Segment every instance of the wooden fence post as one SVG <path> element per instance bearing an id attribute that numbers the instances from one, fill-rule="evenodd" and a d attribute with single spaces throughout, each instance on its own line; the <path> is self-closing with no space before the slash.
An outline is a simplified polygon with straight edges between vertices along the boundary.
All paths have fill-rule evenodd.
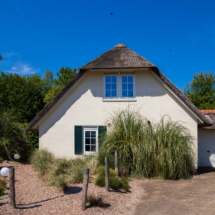
<path id="1" fill-rule="evenodd" d="M 117 149 L 115 152 L 115 168 L 116 176 L 119 177 L 119 166 L 118 161 L 119 153 Z"/>
<path id="2" fill-rule="evenodd" d="M 84 169 L 84 181 L 83 185 L 82 200 L 82 210 L 85 210 L 86 208 L 87 193 L 88 188 L 89 174 L 89 169 Z"/>
<path id="3" fill-rule="evenodd" d="M 10 168 L 9 171 L 9 185 L 10 195 L 9 193 L 10 199 L 10 205 L 14 208 L 16 207 L 15 200 L 15 170 L 14 168 Z"/>
<path id="4" fill-rule="evenodd" d="M 109 192 L 109 157 L 105 157 L 105 187 L 107 192 Z"/>

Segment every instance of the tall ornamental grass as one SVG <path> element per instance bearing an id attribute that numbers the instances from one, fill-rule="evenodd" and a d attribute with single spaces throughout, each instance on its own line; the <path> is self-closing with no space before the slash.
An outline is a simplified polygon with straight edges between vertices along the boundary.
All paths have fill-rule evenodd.
<path id="1" fill-rule="evenodd" d="M 106 135 L 101 138 L 100 153 L 107 153 L 114 154 L 115 150 L 119 150 L 120 171 L 126 174 L 132 174 L 132 176 L 149 178 L 153 177 L 167 179 L 186 179 L 190 177 L 190 175 L 194 173 L 194 154 L 192 149 L 193 139 L 188 129 L 180 122 L 174 122 L 167 116 L 163 116 L 159 122 L 153 124 L 144 117 L 137 111 L 130 108 L 125 109 L 127 110 L 121 110 L 117 111 L 112 115 L 110 116 L 111 126 Z"/>

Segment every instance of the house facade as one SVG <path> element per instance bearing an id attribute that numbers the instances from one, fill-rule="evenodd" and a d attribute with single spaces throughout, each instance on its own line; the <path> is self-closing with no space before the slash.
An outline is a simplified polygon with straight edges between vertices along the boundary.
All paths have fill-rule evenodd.
<path id="1" fill-rule="evenodd" d="M 159 71 L 157 67 L 144 58 L 122 44 L 118 44 L 112 49 L 106 52 L 94 60 L 80 68 L 80 72 L 73 77 L 73 78 L 59 93 L 31 122 L 26 129 L 28 131 L 39 131 L 39 148 L 48 150 L 58 157 L 74 158 L 81 155 L 88 155 L 98 151 L 98 140 L 100 135 L 107 130 L 112 123 L 108 121 L 110 114 L 119 109 L 125 109 L 129 106 L 138 108 L 142 115 L 146 117 L 151 121 L 158 122 L 162 116 L 166 115 L 170 116 L 172 120 L 179 121 L 190 130 L 191 134 L 194 138 L 194 147 L 196 166 L 203 163 L 198 159 L 203 157 L 200 151 L 205 142 L 207 135 L 203 134 L 206 127 L 211 127 L 213 123 L 210 117 L 203 113 L 194 106 L 184 94 Z M 203 143 L 199 146 L 199 137 Z M 200 138 L 198 134 L 201 129 Z"/>

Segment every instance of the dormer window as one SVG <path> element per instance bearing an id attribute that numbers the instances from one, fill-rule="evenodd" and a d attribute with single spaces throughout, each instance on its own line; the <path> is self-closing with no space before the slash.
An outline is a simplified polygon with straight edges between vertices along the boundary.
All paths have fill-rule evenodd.
<path id="1" fill-rule="evenodd" d="M 103 101 L 131 101 L 136 101 L 135 98 L 135 77 L 134 73 L 127 73 L 129 74 L 123 73 L 124 74 L 119 73 L 115 73 L 113 74 L 105 74 L 104 77 L 104 97 Z"/>

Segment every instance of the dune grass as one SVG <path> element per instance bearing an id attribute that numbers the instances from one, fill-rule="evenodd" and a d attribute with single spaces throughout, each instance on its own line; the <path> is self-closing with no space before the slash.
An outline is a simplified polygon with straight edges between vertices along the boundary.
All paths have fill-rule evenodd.
<path id="1" fill-rule="evenodd" d="M 102 137 L 100 141 L 100 153 L 106 153 L 114 155 L 115 150 L 119 151 L 120 170 L 122 174 L 132 174 L 133 176 L 150 178 L 153 177 L 167 179 L 185 179 L 190 178 L 190 175 L 194 173 L 194 154 L 192 149 L 193 145 L 193 138 L 187 128 L 180 122 L 173 122 L 170 117 L 166 116 L 162 117 L 160 121 L 154 124 L 149 121 L 138 112 L 128 107 L 126 110 L 118 110 L 110 117 L 109 121 L 111 121 L 111 127 L 105 136 Z"/>
<path id="2" fill-rule="evenodd" d="M 96 158 L 91 156 L 87 156 L 82 158 L 73 159 L 55 158 L 54 155 L 46 150 L 35 150 L 32 154 L 31 159 L 30 157 L 30 162 L 35 170 L 39 172 L 40 175 L 46 184 L 46 185 L 50 185 L 65 189 L 69 184 L 79 183 L 83 182 L 83 173 L 85 168 L 89 168 L 90 170 L 90 174 L 94 174 L 96 169 L 97 164 L 97 160 Z"/>
<path id="3" fill-rule="evenodd" d="M 0 178 L 0 196 L 4 195 L 4 190 L 5 192 L 7 182 L 6 179 Z"/>

